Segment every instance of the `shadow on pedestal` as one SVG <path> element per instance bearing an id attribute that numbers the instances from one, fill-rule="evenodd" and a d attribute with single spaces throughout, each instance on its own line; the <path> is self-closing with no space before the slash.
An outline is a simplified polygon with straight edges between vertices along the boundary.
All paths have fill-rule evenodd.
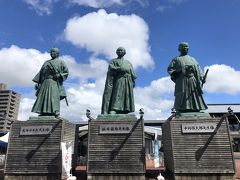
<path id="1" fill-rule="evenodd" d="M 185 116 L 185 115 L 169 118 L 163 125 L 163 139 L 165 163 L 168 172 L 168 176 L 176 180 L 184 178 L 190 180 L 199 179 L 224 180 L 233 179 L 235 170 L 232 147 L 230 140 L 227 118 L 212 118 L 205 115 L 198 114 L 197 116 Z"/>
<path id="2" fill-rule="evenodd" d="M 71 142 L 74 144 L 76 136 L 76 132 L 75 125 L 62 118 L 55 118 L 51 116 L 43 116 L 41 117 L 32 117 L 27 121 L 19 121 L 12 124 L 9 142 L 5 167 L 5 180 L 18 180 L 22 179 L 27 180 L 56 180 L 61 179 L 62 171 L 62 165 L 61 142 Z"/>
<path id="3" fill-rule="evenodd" d="M 89 122 L 88 161 L 88 165 L 87 169 L 88 175 L 88 179 L 105 180 L 125 179 L 129 179 L 136 180 L 134 179 L 145 180 L 145 153 L 144 138 L 143 123 L 143 119 L 138 119 L 133 115 L 99 115 L 97 119 Z"/>

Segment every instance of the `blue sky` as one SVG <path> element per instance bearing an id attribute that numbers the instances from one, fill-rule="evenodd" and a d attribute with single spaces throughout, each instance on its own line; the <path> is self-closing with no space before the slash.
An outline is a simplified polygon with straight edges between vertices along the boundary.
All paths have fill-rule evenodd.
<path id="1" fill-rule="evenodd" d="M 210 68 L 207 82 L 204 88 L 204 95 L 206 103 L 240 103 L 240 68 L 238 59 L 240 50 L 240 0 L 234 0 L 136 0 L 14 0 L 10 1 L 2 0 L 0 4 L 0 81 L 7 84 L 12 89 L 21 93 L 22 97 L 19 119 L 25 120 L 31 115 L 30 110 L 35 99 L 34 94 L 34 83 L 30 80 L 38 71 L 44 61 L 50 58 L 48 51 L 53 47 L 58 47 L 61 52 L 61 57 L 69 66 L 70 76 L 65 83 L 70 103 L 69 108 L 62 102 L 62 116 L 74 121 L 79 120 L 85 120 L 85 109 L 90 108 L 94 116 L 100 113 L 101 99 L 107 67 L 109 60 L 115 57 L 115 51 L 118 46 L 124 46 L 127 51 L 126 58 L 132 62 L 138 77 L 135 92 L 136 110 L 142 107 L 145 109 L 145 119 L 164 119 L 170 115 L 170 110 L 173 104 L 173 84 L 169 79 L 166 69 L 171 59 L 178 55 L 177 47 L 180 41 L 187 41 L 190 45 L 189 54 L 196 58 L 203 69 Z"/>

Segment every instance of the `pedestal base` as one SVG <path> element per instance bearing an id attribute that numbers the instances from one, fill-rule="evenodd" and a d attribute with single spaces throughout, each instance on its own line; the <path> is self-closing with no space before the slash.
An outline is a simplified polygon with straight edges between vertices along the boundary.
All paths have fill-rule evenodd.
<path id="1" fill-rule="evenodd" d="M 166 169 L 170 172 L 172 179 L 178 180 L 183 179 L 189 179 L 187 180 L 210 178 L 214 180 L 221 179 L 221 180 L 232 179 L 234 175 L 235 171 L 233 155 L 229 134 L 228 123 L 226 119 L 214 118 L 198 118 L 200 117 L 192 118 L 175 118 L 167 120 L 163 125 L 163 137 L 164 151 L 165 163 Z"/>
<path id="2" fill-rule="evenodd" d="M 18 121 L 13 123 L 11 129 L 6 162 L 5 167 L 5 180 L 34 180 L 56 180 L 61 179 L 62 169 L 62 161 L 61 146 L 61 142 L 71 142 L 74 144 L 76 136 L 75 131 L 75 125 L 63 119 L 50 118 L 46 117 L 41 117 L 39 121 L 37 116 L 36 118 L 26 121 Z"/>
<path id="3" fill-rule="evenodd" d="M 136 179 L 145 180 L 145 152 L 144 141 L 143 120 L 138 119 L 133 115 L 101 115 L 95 120 L 89 121 L 88 160 L 88 166 L 87 170 L 88 174 L 88 179 L 105 180 L 114 180 L 120 179 L 125 180 L 130 179 L 134 180 Z"/>

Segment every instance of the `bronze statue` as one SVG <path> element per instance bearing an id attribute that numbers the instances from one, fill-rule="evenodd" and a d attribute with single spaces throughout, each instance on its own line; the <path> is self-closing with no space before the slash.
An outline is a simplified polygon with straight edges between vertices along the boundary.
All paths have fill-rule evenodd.
<path id="1" fill-rule="evenodd" d="M 126 114 L 130 112 L 134 112 L 135 110 L 134 97 L 133 93 L 133 89 L 135 86 L 135 82 L 136 76 L 133 69 L 132 65 L 129 61 L 124 59 L 123 57 L 126 53 L 126 51 L 123 47 L 119 47 L 116 51 L 116 54 L 119 56 L 115 59 L 111 60 L 109 66 L 106 79 L 105 87 L 103 95 L 102 104 L 102 109 L 101 113 L 104 114 Z"/>
<path id="2" fill-rule="evenodd" d="M 67 79 L 68 75 L 68 69 L 66 65 L 63 61 L 58 59 L 59 55 L 59 49 L 57 48 L 52 48 L 50 52 L 52 59 L 46 61 L 41 68 L 39 72 L 33 79 L 34 82 L 37 83 L 35 87 L 36 91 L 36 94 L 37 98 L 33 106 L 32 111 L 33 112 L 40 114 L 42 116 L 56 116 L 56 117 L 60 115 L 60 100 L 61 100 L 65 98 L 66 100 L 66 95 L 65 90 L 63 86 L 63 81 Z"/>
<path id="3" fill-rule="evenodd" d="M 202 86 L 205 82 L 205 78 L 203 73 L 197 61 L 192 57 L 188 55 L 187 56 L 188 52 L 189 46 L 187 42 L 181 42 L 178 49 L 180 51 L 180 55 L 172 60 L 168 68 L 168 72 L 171 76 L 171 80 L 175 83 L 175 93 L 174 91 L 175 98 L 174 109 L 178 112 L 199 112 L 200 110 L 204 110 L 208 108 L 204 101 L 202 94 L 203 94 L 202 87 Z"/>

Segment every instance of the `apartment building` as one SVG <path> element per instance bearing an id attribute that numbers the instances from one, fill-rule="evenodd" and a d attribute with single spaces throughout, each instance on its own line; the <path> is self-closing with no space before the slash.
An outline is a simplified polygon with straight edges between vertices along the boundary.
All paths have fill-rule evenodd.
<path id="1" fill-rule="evenodd" d="M 10 90 L 7 89 L 7 85 L 6 84 L 0 83 L 0 134 L 8 132 L 12 123 L 13 122 L 18 119 L 18 115 L 20 100 L 20 94 L 17 93 L 17 92 Z"/>

